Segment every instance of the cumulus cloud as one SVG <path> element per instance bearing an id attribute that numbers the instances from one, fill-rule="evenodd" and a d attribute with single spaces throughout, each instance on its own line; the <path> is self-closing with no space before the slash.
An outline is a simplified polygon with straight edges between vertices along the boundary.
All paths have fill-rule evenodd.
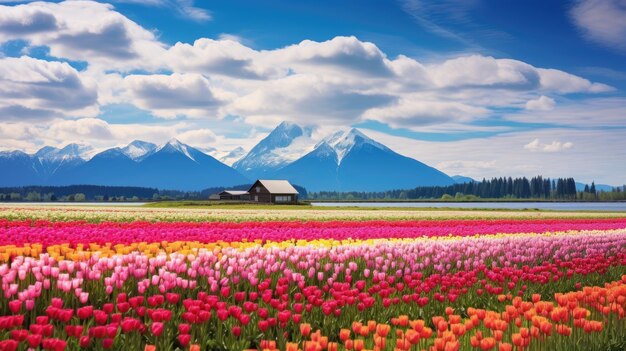
<path id="1" fill-rule="evenodd" d="M 88 1 L 65 1 L 60 3 L 39 2 L 10 6 L 0 6 L 0 41 L 22 39 L 35 46 L 47 46 L 50 50 L 50 55 L 78 61 L 86 61 L 90 64 L 102 65 L 106 69 L 130 70 L 136 68 L 150 67 L 155 58 L 162 54 L 164 47 L 156 38 L 153 32 L 145 29 L 118 12 L 111 5 Z"/>
<path id="2" fill-rule="evenodd" d="M 212 130 L 208 129 L 198 129 L 194 130 L 189 130 L 177 135 L 178 139 L 183 142 L 195 146 L 205 146 L 213 144 L 217 140 L 217 136 Z"/>
<path id="3" fill-rule="evenodd" d="M 440 64 L 432 65 L 429 70 L 435 83 L 441 87 L 486 86 L 507 87 L 513 89 L 531 89 L 536 88 L 540 80 L 539 72 L 532 66 L 520 61 L 505 59 L 497 59 L 490 57 L 474 55 L 447 60 Z"/>
<path id="4" fill-rule="evenodd" d="M 23 56 L 18 58 L 6 58 L 0 59 L 0 106 L 6 114 L 0 114 L 0 119 L 6 118 L 15 119 L 20 115 L 24 118 L 35 119 L 46 119 L 60 114 L 73 115 L 71 114 L 94 115 L 98 114 L 97 101 L 97 92 L 94 82 L 82 75 L 67 63 L 46 61 Z"/>
<path id="5" fill-rule="evenodd" d="M 94 118 L 85 118 L 77 120 L 65 120 L 54 123 L 48 131 L 58 138 L 71 140 L 78 137 L 82 140 L 104 140 L 112 138 L 113 135 L 109 127 L 108 123 L 100 119 Z"/>
<path id="6" fill-rule="evenodd" d="M 129 75 L 123 79 L 127 86 L 135 104 L 139 107 L 151 111 L 159 116 L 169 118 L 184 114 L 190 116 L 201 116 L 208 111 L 212 111 L 222 103 L 219 92 L 212 88 L 208 79 L 201 75 L 195 74 L 173 74 L 169 75 Z"/>
<path id="7" fill-rule="evenodd" d="M 567 142 L 553 141 L 548 144 L 543 143 L 537 138 L 529 143 L 524 145 L 524 149 L 528 150 L 532 152 L 558 152 L 570 149 L 575 145 L 571 142 Z"/>
<path id="8" fill-rule="evenodd" d="M 361 114 L 370 108 L 387 104 L 394 101 L 394 97 L 386 94 L 371 93 L 346 83 L 340 79 L 313 75 L 296 74 L 279 79 L 265 82 L 252 92 L 236 99 L 224 109 L 226 113 L 246 116 L 246 119 L 255 122 L 276 123 L 286 119 L 303 122 L 307 120 L 317 124 L 348 125 L 359 121 Z"/>
<path id="9" fill-rule="evenodd" d="M 538 73 L 540 74 L 540 80 L 541 88 L 560 93 L 575 93 L 579 92 L 596 93 L 608 92 L 615 89 L 603 83 L 593 83 L 586 79 L 555 69 L 538 69 Z"/>
<path id="10" fill-rule="evenodd" d="M 525 106 L 527 110 L 534 111 L 549 111 L 553 110 L 556 104 L 554 99 L 543 95 L 538 98 L 528 101 Z"/>
<path id="11" fill-rule="evenodd" d="M 413 95 L 404 97 L 394 104 L 388 106 L 369 109 L 363 114 L 363 118 L 387 123 L 394 127 L 401 128 L 447 123 L 454 121 L 463 122 L 469 122 L 485 115 L 489 112 L 487 109 L 453 101 L 436 101 L 428 100 L 421 96 L 417 95 Z"/>
<path id="12" fill-rule="evenodd" d="M 276 73 L 275 68 L 259 66 L 256 62 L 259 58 L 260 54 L 256 51 L 247 47 L 239 42 L 228 39 L 216 40 L 206 38 L 202 38 L 195 41 L 193 45 L 184 43 L 177 43 L 169 49 L 166 55 L 167 64 L 173 69 L 180 72 L 227 76 L 238 78 L 257 79 L 268 78 Z"/>
<path id="13" fill-rule="evenodd" d="M 626 21 L 626 2 L 622 0 L 578 0 L 576 4 L 571 9 L 570 13 L 574 23 L 578 26 L 584 36 L 590 40 L 621 51 L 626 52 Z"/>

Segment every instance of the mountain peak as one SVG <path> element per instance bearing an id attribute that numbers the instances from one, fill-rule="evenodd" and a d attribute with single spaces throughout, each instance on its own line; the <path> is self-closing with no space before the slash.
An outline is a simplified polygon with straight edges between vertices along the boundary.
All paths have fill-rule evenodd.
<path id="1" fill-rule="evenodd" d="M 34 156 L 41 157 L 43 157 L 48 154 L 52 152 L 58 151 L 59 149 L 55 147 L 49 146 L 44 146 L 35 153 Z"/>
<path id="2" fill-rule="evenodd" d="M 80 159 L 87 160 L 93 150 L 92 147 L 87 145 L 74 143 L 70 143 L 60 149 L 55 147 L 49 146 L 44 146 L 33 155 L 42 159 L 56 161 L 68 159 Z"/>
<path id="3" fill-rule="evenodd" d="M 191 153 L 196 150 L 174 138 L 172 138 L 166 143 L 156 149 L 155 152 L 160 152 L 164 151 L 172 153 L 178 152 L 183 154 L 187 157 L 195 162 L 196 160 Z"/>
<path id="4" fill-rule="evenodd" d="M 311 134 L 311 129 L 302 127 L 292 122 L 285 121 L 280 124 L 255 146 L 242 158 L 233 164 L 234 168 L 245 173 L 252 169 L 263 168 L 276 168 L 282 166 L 286 163 L 294 160 L 303 154 L 303 148 L 309 148 L 312 143 L 310 140 Z"/>
<path id="5" fill-rule="evenodd" d="M 139 140 L 134 140 L 125 147 L 121 148 L 121 152 L 133 160 L 138 161 L 146 157 L 153 152 L 156 148 L 155 144 Z"/>
<path id="6" fill-rule="evenodd" d="M 356 128 L 352 128 L 348 130 L 339 131 L 334 133 L 322 140 L 316 147 L 317 147 L 323 143 L 326 143 L 336 151 L 338 158 L 338 162 L 341 162 L 344 157 L 354 148 L 367 144 L 371 145 L 382 150 L 390 150 L 382 144 L 375 141 Z"/>
<path id="7" fill-rule="evenodd" d="M 313 152 L 318 156 L 325 157 L 333 157 L 336 161 L 337 159 L 337 154 L 334 148 L 325 141 L 321 141 L 321 142 L 317 144 Z"/>

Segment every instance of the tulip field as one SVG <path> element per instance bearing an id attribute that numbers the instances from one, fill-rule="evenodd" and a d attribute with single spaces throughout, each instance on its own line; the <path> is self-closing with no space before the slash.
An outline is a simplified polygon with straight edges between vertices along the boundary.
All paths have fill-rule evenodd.
<path id="1" fill-rule="evenodd" d="M 0 206 L 0 350 L 194 350 L 279 350 L 283 351 L 392 350 L 502 350 L 626 350 L 626 213 L 466 211 L 268 210 L 209 210 L 125 208 L 70 208 L 35 206 Z"/>

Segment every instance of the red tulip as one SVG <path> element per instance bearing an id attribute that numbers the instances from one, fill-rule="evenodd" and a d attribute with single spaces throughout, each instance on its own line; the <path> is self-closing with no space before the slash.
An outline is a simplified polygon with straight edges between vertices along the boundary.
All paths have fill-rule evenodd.
<path id="1" fill-rule="evenodd" d="M 91 317 L 93 314 L 93 306 L 85 306 L 77 309 L 77 316 L 81 319 L 83 320 L 91 318 Z"/>
<path id="2" fill-rule="evenodd" d="M 86 336 L 81 336 L 79 340 L 79 344 L 81 348 L 86 348 L 90 346 L 91 341 L 90 337 L 85 335 Z"/>
<path id="3" fill-rule="evenodd" d="M 40 344 L 42 340 L 42 335 L 38 334 L 29 334 L 26 339 L 28 344 L 31 348 L 37 348 Z"/>
<path id="4" fill-rule="evenodd" d="M 187 334 L 182 334 L 177 337 L 177 338 L 182 347 L 186 347 L 188 346 L 191 340 L 191 335 Z"/>
<path id="5" fill-rule="evenodd" d="M 26 340 L 26 339 L 28 336 L 29 335 L 27 330 L 22 329 L 18 329 L 16 330 L 12 330 L 10 333 L 11 340 L 12 339 L 20 342 Z"/>
<path id="6" fill-rule="evenodd" d="M 20 310 L 22 305 L 22 301 L 20 300 L 13 300 L 9 302 L 9 308 L 12 313 L 15 314 L 19 313 Z"/>
<path id="7" fill-rule="evenodd" d="M 154 322 L 151 327 L 151 331 L 156 337 L 161 336 L 164 330 L 164 326 L 162 322 Z"/>
<path id="8" fill-rule="evenodd" d="M 112 347 L 114 342 L 114 339 L 112 338 L 106 338 L 102 340 L 102 345 L 104 349 L 108 349 Z"/>

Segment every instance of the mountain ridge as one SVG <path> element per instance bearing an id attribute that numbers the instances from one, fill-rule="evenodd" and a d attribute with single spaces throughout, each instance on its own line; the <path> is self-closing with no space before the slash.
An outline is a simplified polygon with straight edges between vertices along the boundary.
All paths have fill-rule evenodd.
<path id="1" fill-rule="evenodd" d="M 94 148 L 77 144 L 69 144 L 62 148 L 44 146 L 32 155 L 21 152 L 0 152 L 0 163 L 12 171 L 0 176 L 0 186 L 89 184 L 119 186 L 141 186 L 185 190 L 194 190 L 216 186 L 226 186 L 247 183 L 255 179 L 287 179 L 312 191 L 326 190 L 335 191 L 374 191 L 430 185 L 446 185 L 454 183 L 453 179 L 438 170 L 416 160 L 399 154 L 355 128 L 339 130 L 317 140 L 312 137 L 313 129 L 284 121 L 246 153 L 240 146 L 227 153 L 221 153 L 215 148 L 197 149 L 173 138 L 160 145 L 140 140 L 135 140 L 124 146 L 107 149 L 88 158 L 84 156 Z"/>

